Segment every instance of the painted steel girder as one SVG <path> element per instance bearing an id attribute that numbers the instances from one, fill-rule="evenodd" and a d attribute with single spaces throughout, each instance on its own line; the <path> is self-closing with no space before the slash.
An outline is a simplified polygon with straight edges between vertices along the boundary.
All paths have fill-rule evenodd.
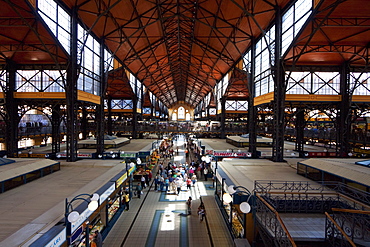
<path id="1" fill-rule="evenodd" d="M 349 18 L 351 17 L 336 18 L 332 18 L 328 17 L 330 18 L 315 18 L 315 22 L 317 23 L 321 23 L 322 28 L 323 27 L 370 27 L 370 18 L 364 17 L 357 17 Z"/>
<path id="2" fill-rule="evenodd" d="M 129 64 L 137 59 L 139 58 L 137 57 L 145 56 L 146 53 L 154 52 L 158 47 L 164 43 L 166 38 L 164 37 L 157 40 L 153 43 L 151 43 L 139 50 L 135 50 L 137 51 L 131 55 L 124 58 L 125 64 Z M 154 59 L 157 60 L 157 59 L 158 58 Z"/>
<path id="3" fill-rule="evenodd" d="M 332 45 L 315 45 L 299 46 L 295 46 L 293 49 L 293 56 L 285 59 L 286 60 L 295 59 L 305 54 L 312 53 L 316 53 L 320 52 L 325 53 L 347 53 L 352 55 L 359 56 L 364 59 L 368 59 L 369 55 L 368 50 L 368 48 L 363 46 L 349 45 L 338 45 L 334 44 Z"/>

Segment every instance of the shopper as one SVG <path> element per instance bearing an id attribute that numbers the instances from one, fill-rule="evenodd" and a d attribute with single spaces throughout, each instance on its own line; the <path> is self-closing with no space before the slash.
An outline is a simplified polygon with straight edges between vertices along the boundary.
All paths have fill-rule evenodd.
<path id="1" fill-rule="evenodd" d="M 155 186 L 154 190 L 157 191 L 159 182 L 158 176 L 159 175 L 155 176 L 154 182 L 154 186 Z"/>
<path id="2" fill-rule="evenodd" d="M 198 208 L 198 213 L 200 222 L 202 222 L 206 214 L 205 208 L 203 203 L 202 202 Z"/>
<path id="3" fill-rule="evenodd" d="M 96 244 L 96 247 L 101 247 L 103 246 L 103 242 L 101 233 L 97 230 L 94 232 L 94 240 Z"/>
<path id="4" fill-rule="evenodd" d="M 160 184 L 159 188 L 161 188 L 158 190 L 162 192 L 164 188 L 164 179 L 161 175 L 159 178 L 159 186 Z"/>
<path id="5" fill-rule="evenodd" d="M 208 173 L 208 169 L 206 166 L 203 171 L 204 176 L 205 180 L 206 181 L 207 181 Z"/>
<path id="6" fill-rule="evenodd" d="M 144 188 L 146 187 L 146 181 L 145 176 L 142 175 L 141 180 L 141 187 Z"/>
<path id="7" fill-rule="evenodd" d="M 142 187 L 139 182 L 136 188 L 137 195 L 139 199 L 141 198 L 142 188 Z"/>
<path id="8" fill-rule="evenodd" d="M 186 183 L 187 186 L 187 190 L 190 190 L 191 189 L 192 181 L 190 178 L 187 178 Z"/>
<path id="9" fill-rule="evenodd" d="M 125 210 L 128 211 L 129 209 L 129 205 L 130 197 L 128 192 L 126 192 L 124 196 L 125 204 Z"/>
<path id="10" fill-rule="evenodd" d="M 177 179 L 176 182 L 177 191 L 177 195 L 179 195 L 180 191 L 181 193 L 182 181 L 179 179 Z"/>
<path id="11" fill-rule="evenodd" d="M 90 236 L 89 234 L 89 239 L 90 241 L 89 246 L 92 247 L 97 247 L 97 245 L 96 241 L 95 234 L 91 234 Z"/>
<path id="12" fill-rule="evenodd" d="M 188 215 L 191 215 L 191 210 L 192 198 L 190 195 L 186 203 L 187 205 L 187 211 Z"/>
<path id="13" fill-rule="evenodd" d="M 169 180 L 167 177 L 165 180 L 165 191 L 168 192 L 169 186 Z"/>

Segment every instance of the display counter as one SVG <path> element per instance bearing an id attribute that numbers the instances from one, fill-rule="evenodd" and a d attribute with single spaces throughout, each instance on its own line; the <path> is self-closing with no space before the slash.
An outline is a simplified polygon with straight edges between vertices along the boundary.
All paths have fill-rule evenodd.
<path id="1" fill-rule="evenodd" d="M 112 219 L 119 209 L 121 204 L 120 203 L 120 198 L 118 195 L 118 198 L 117 196 L 113 202 L 109 204 L 108 209 L 108 221 L 110 221 Z"/>

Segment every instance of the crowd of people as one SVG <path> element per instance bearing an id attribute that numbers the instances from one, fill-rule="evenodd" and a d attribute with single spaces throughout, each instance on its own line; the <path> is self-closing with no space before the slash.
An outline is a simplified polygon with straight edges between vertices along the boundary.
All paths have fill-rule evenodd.
<path id="1" fill-rule="evenodd" d="M 212 174 L 211 170 L 207 163 L 203 161 L 197 160 L 192 160 L 189 165 L 187 161 L 183 163 L 177 162 L 170 163 L 172 162 L 163 163 L 163 161 L 159 162 L 157 168 L 157 172 L 154 179 L 154 191 L 165 192 L 171 194 L 175 194 L 179 195 L 184 186 L 188 192 L 192 187 L 194 187 L 198 179 L 203 179 L 206 181 Z M 174 154 L 174 144 L 172 140 L 166 140 L 161 143 L 158 150 L 158 153 L 163 160 L 169 160 Z M 141 183 L 136 186 L 136 194 L 138 198 L 140 198 L 143 190 L 147 185 L 148 181 L 142 178 Z M 183 144 L 185 150 L 194 152 L 194 144 L 190 141 L 188 141 Z M 186 160 L 190 161 L 190 154 Z M 178 150 L 176 147 L 176 154 Z M 197 157 L 196 155 L 193 156 Z"/>

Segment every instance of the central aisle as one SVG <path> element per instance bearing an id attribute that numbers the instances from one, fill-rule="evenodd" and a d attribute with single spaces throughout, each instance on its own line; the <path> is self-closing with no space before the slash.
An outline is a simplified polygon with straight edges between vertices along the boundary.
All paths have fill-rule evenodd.
<path id="1" fill-rule="evenodd" d="M 144 189 L 144 193 L 139 200 L 135 195 L 130 202 L 130 210 L 123 212 L 104 241 L 104 246 L 115 247 L 127 246 L 128 247 L 136 246 L 151 247 L 170 246 L 175 247 L 220 246 L 224 247 L 234 246 L 226 225 L 216 204 L 214 197 L 214 191 L 212 181 L 206 181 L 202 178 L 198 178 L 198 180 L 192 188 L 188 192 L 186 185 L 182 186 L 181 191 L 179 195 L 162 192 L 154 191 L 154 185 L 151 181 L 149 188 Z M 165 168 L 169 162 L 185 163 L 184 138 L 181 136 L 176 139 L 173 144 L 175 155 L 172 159 L 161 159 Z M 207 219 L 201 222 L 197 214 L 197 209 L 201 202 L 201 197 L 204 203 L 207 213 Z M 192 198 L 192 215 L 187 215 L 187 208 L 186 201 L 190 195 Z"/>

